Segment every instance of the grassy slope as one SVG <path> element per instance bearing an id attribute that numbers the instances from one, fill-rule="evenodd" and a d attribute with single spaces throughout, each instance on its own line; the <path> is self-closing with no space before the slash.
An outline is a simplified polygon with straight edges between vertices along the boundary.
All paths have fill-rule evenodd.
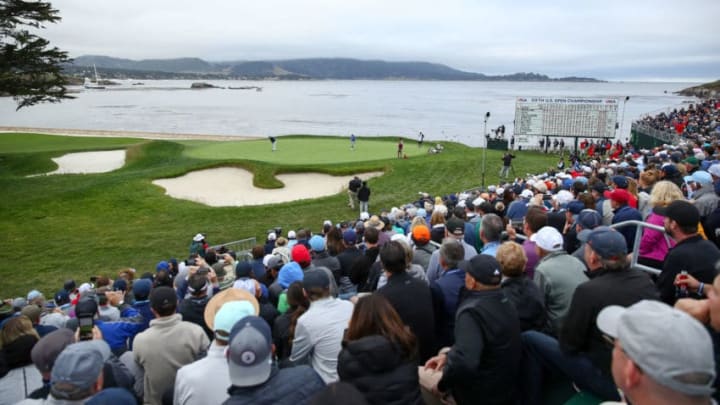
<path id="1" fill-rule="evenodd" d="M 113 275 L 120 267 L 135 267 L 141 272 L 152 270 L 157 261 L 171 257 L 182 257 L 186 254 L 190 239 L 197 232 L 207 233 L 210 243 L 220 243 L 254 236 L 261 240 L 269 228 L 281 224 L 285 230 L 301 227 L 318 228 L 324 219 L 343 220 L 354 218 L 357 213 L 347 209 L 345 194 L 313 200 L 259 207 L 214 208 L 166 197 L 163 190 L 151 184 L 153 179 L 178 176 L 195 169 L 227 165 L 241 166 L 256 172 L 255 183 L 261 187 L 279 187 L 273 175 L 280 172 L 320 171 L 335 174 L 343 174 L 382 169 L 387 175 L 372 181 L 371 210 L 376 211 L 413 200 L 419 191 L 446 194 L 479 185 L 482 150 L 447 143 L 445 153 L 430 156 L 423 153 L 406 160 L 391 159 L 379 160 L 377 151 L 364 149 L 364 140 L 359 141 L 357 152 L 349 152 L 349 141 L 343 138 L 309 137 L 280 138 L 281 151 L 292 145 L 294 166 L 268 163 L 269 142 L 263 143 L 262 151 L 249 156 L 254 160 L 239 160 L 234 149 L 247 149 L 246 142 L 224 143 L 212 160 L 206 149 L 218 148 L 213 143 L 154 141 L 131 139 L 64 137 L 29 134 L 1 134 L 0 139 L 0 186 L 4 193 L 0 201 L 0 238 L 3 248 L 0 252 L 0 297 L 26 294 L 30 288 L 38 288 L 50 295 L 61 286 L 64 279 L 84 280 L 94 273 Z M 24 177 L 56 169 L 50 158 L 72 151 L 113 149 L 128 147 L 128 161 L 124 168 L 106 174 Z M 553 158 L 523 151 L 515 161 L 516 173 L 539 172 L 554 164 Z M 497 182 L 501 152 L 487 151 L 487 183 Z M 372 141 L 379 149 L 395 155 L 396 137 Z M 319 164 L 318 155 L 331 153 L 339 163 Z M 406 140 L 407 153 L 418 147 L 412 141 Z M 327 147 L 340 148 L 332 152 L 324 152 Z"/>

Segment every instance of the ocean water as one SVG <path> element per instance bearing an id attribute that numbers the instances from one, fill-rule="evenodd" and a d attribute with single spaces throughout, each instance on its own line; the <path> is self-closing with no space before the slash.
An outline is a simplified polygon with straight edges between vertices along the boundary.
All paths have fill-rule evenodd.
<path id="1" fill-rule="evenodd" d="M 623 140 L 629 136 L 631 122 L 648 113 L 654 113 L 693 102 L 693 98 L 677 96 L 672 93 L 697 83 L 649 83 L 627 82 L 593 83 L 535 82 L 357 81 L 206 81 L 222 87 L 261 86 L 263 91 L 220 89 L 190 90 L 191 81 L 167 80 L 163 81 L 142 81 L 144 85 L 132 85 L 133 81 L 123 81 L 121 85 L 103 90 L 86 90 L 78 88 L 77 98 L 57 104 L 43 104 L 16 111 L 12 98 L 0 98 L 0 126 L 17 126 L 93 130 L 139 131 L 246 136 L 262 136 L 292 134 L 338 135 L 349 136 L 352 132 L 361 139 L 366 136 L 405 136 L 415 139 L 419 131 L 424 132 L 426 141 L 445 140 L 461 142 L 471 146 L 481 146 L 484 142 L 484 116 L 489 111 L 487 131 L 502 125 L 506 125 L 506 134 L 512 134 L 516 97 L 580 97 L 589 98 L 614 97 L 620 99 L 618 137 Z M 622 102 L 629 95 L 629 102 Z"/>

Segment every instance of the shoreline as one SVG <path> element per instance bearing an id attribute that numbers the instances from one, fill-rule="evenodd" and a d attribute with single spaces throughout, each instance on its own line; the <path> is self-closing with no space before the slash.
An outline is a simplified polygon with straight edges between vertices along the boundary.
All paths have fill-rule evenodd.
<path id="1" fill-rule="evenodd" d="M 131 131 L 100 130 L 71 129 L 24 127 L 0 126 L 0 133 L 35 133 L 47 135 L 64 136 L 95 137 L 134 138 L 156 140 L 199 140 L 222 141 L 236 141 L 265 139 L 261 136 L 254 136 L 240 135 L 236 136 L 226 135 L 196 134 Z"/>

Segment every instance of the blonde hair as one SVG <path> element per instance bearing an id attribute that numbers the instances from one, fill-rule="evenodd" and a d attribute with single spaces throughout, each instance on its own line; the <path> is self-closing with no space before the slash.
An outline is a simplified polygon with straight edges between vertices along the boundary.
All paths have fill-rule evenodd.
<path id="1" fill-rule="evenodd" d="M 507 277 L 518 277 L 524 274 L 526 265 L 528 260 L 525 252 L 521 245 L 513 242 L 506 242 L 501 244 L 496 253 L 496 258 L 501 268 L 502 274 Z"/>
<path id="2" fill-rule="evenodd" d="M 418 225 L 427 225 L 425 218 L 419 216 L 415 216 L 411 222 L 410 230 L 412 231 L 413 228 Z"/>
<path id="3" fill-rule="evenodd" d="M 13 342 L 22 336 L 27 335 L 35 336 L 39 340 L 40 338 L 33 326 L 32 322 L 27 316 L 18 316 L 12 318 L 5 323 L 0 334 L 0 348 Z"/>
<path id="4" fill-rule="evenodd" d="M 631 178 L 628 177 L 627 180 L 628 184 L 627 191 L 637 198 L 638 196 L 638 184 L 635 179 Z"/>
<path id="5" fill-rule="evenodd" d="M 660 206 L 661 207 L 669 205 L 672 202 L 676 200 L 681 200 L 684 198 L 682 192 L 678 186 L 670 181 L 663 180 L 656 183 L 651 191 L 649 204 L 654 207 Z"/>
<path id="6" fill-rule="evenodd" d="M 445 224 L 446 222 L 445 216 L 442 212 L 438 211 L 434 211 L 431 216 L 431 217 L 430 221 L 432 226 L 439 224 Z"/>

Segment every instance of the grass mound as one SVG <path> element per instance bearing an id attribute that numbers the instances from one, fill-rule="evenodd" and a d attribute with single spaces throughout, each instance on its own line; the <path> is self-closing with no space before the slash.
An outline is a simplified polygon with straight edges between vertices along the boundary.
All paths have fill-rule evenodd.
<path id="1" fill-rule="evenodd" d="M 280 187 L 275 174 L 313 171 L 337 175 L 381 170 L 385 176 L 370 181 L 371 192 L 370 209 L 374 212 L 411 201 L 422 191 L 440 195 L 479 186 L 483 150 L 454 143 L 444 143 L 445 151 L 438 155 L 429 155 L 412 140 L 405 140 L 406 159 L 395 159 L 397 138 L 359 138 L 356 151 L 352 152 L 347 137 L 292 136 L 279 138 L 277 152 L 271 153 L 268 141 L 207 142 L 191 141 L 151 141 L 139 139 L 50 136 L 35 134 L 0 134 L 0 186 L 4 194 L 0 201 L 0 225 L 3 249 L 0 253 L 0 276 L 3 280 L 0 297 L 23 295 L 35 287 L 50 295 L 60 288 L 65 279 L 72 278 L 82 282 L 94 274 L 115 275 L 120 268 L 135 267 L 140 274 L 154 270 L 156 262 L 171 257 L 185 258 L 192 235 L 205 232 L 211 245 L 254 236 L 263 242 L 269 228 L 280 225 L 286 230 L 308 227 L 317 231 L 325 218 L 335 221 L 355 218 L 358 213 L 347 208 L 345 193 L 318 199 L 263 206 L 214 208 L 165 196 L 162 189 L 151 184 L 154 179 L 180 176 L 193 170 L 224 166 L 242 167 L 253 172 L 255 186 L 267 188 Z M 126 166 L 112 173 L 27 177 L 55 170 L 56 166 L 50 159 L 68 152 L 127 148 Z M 532 152 L 519 152 L 514 162 L 517 175 L 540 172 L 555 164 L 555 158 Z M 501 163 L 502 152 L 487 151 L 487 184 L 496 183 Z M 233 187 L 225 184 L 207 184 L 207 187 Z"/>

